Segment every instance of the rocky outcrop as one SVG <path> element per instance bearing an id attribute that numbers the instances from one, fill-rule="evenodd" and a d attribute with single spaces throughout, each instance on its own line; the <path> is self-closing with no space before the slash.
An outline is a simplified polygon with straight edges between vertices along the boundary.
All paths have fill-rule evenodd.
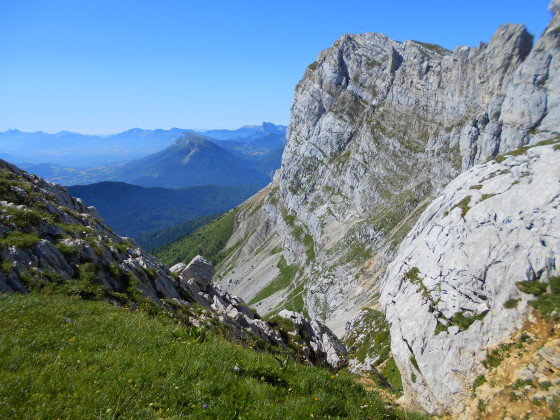
<path id="1" fill-rule="evenodd" d="M 516 285 L 522 281 L 547 283 L 549 277 L 558 275 L 558 259 L 560 255 L 560 221 L 558 210 L 560 203 L 560 136 L 549 142 L 554 144 L 520 149 L 508 156 L 474 167 L 453 180 L 439 197 L 430 204 L 401 245 L 394 261 L 389 265 L 382 284 L 380 300 L 391 330 L 391 349 L 402 376 L 406 399 L 431 413 L 442 411 L 460 412 L 471 392 L 476 378 L 485 371 L 483 363 L 487 356 L 487 350 L 496 347 L 524 325 L 533 295 L 524 293 Z"/>
<path id="2" fill-rule="evenodd" d="M 308 359 L 318 361 L 319 363 L 328 365 L 334 368 L 341 368 L 345 366 L 347 362 L 347 351 L 345 347 L 331 331 L 329 328 L 319 321 L 315 320 L 309 321 L 303 314 L 285 310 L 281 310 L 278 315 L 281 318 L 288 320 L 293 324 L 293 328 L 287 328 L 289 334 L 300 339 L 295 342 L 299 342 L 303 353 Z"/>
<path id="3" fill-rule="evenodd" d="M 242 299 L 225 292 L 212 281 L 215 271 L 214 267 L 200 256 L 195 257 L 188 265 L 178 264 L 169 269 L 152 256 L 146 253 L 131 240 L 114 234 L 104 223 L 96 210 L 73 197 L 62 187 L 29 174 L 0 159 L 0 292 L 24 292 L 51 287 L 62 293 L 75 294 L 87 299 L 103 299 L 116 304 L 149 309 L 154 304 L 176 315 L 181 322 L 200 327 L 204 325 L 212 326 L 216 319 L 232 340 L 257 341 L 293 353 L 295 358 L 338 369 L 345 351 L 344 347 L 326 327 L 313 323 L 308 335 L 311 351 L 294 353 L 289 339 L 249 308 Z"/>
<path id="4" fill-rule="evenodd" d="M 254 303 L 266 311 L 295 304 L 295 294 L 301 297 L 310 316 L 325 320 L 336 332 L 342 332 L 344 325 L 361 307 L 375 304 L 379 280 L 399 245 L 427 205 L 449 182 L 463 171 L 523 145 L 535 144 L 558 133 L 560 118 L 558 70 L 560 66 L 558 23 L 556 17 L 536 43 L 523 25 L 502 24 L 488 44 L 482 43 L 477 47 L 458 47 L 452 52 L 436 45 L 412 41 L 398 42 L 379 34 L 344 35 L 311 64 L 296 87 L 281 170 L 269 187 L 246 204 L 245 210 L 239 213 L 234 234 L 227 246 L 234 251 L 217 273 L 222 284 L 249 300 L 256 298 L 260 290 L 282 277 L 277 267 L 281 262 L 298 273 L 273 295 Z M 281 247 L 282 254 L 273 253 L 276 247 Z"/>

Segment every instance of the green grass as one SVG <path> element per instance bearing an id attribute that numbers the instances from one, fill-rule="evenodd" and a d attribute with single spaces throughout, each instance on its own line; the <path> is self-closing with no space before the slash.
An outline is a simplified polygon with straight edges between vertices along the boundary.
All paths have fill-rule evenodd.
<path id="1" fill-rule="evenodd" d="M 418 285 L 417 293 L 422 293 L 423 297 L 428 300 L 430 299 L 430 295 L 428 290 L 426 286 L 424 285 L 423 280 L 419 275 L 419 271 L 418 267 L 412 267 L 409 271 L 405 273 L 405 278 L 409 280 L 413 284 Z"/>
<path id="2" fill-rule="evenodd" d="M 534 281 L 524 281 L 516 283 L 517 288 L 524 293 L 533 295 L 538 296 L 546 292 L 547 288 L 547 284 L 542 282 Z"/>
<path id="3" fill-rule="evenodd" d="M 0 238 L 0 248 L 6 248 L 12 246 L 22 249 L 31 247 L 40 240 L 36 235 L 23 233 L 19 231 L 12 231 L 7 236 Z"/>
<path id="4" fill-rule="evenodd" d="M 405 278 L 406 278 L 413 282 L 418 280 L 419 271 L 418 267 L 414 267 L 409 270 L 409 271 L 405 273 Z"/>
<path id="5" fill-rule="evenodd" d="M 150 317 L 142 311 L 134 312 L 102 302 L 84 301 L 73 297 L 13 294 L 0 296 L 0 417 L 5 418 L 201 418 L 310 418 L 312 414 L 316 418 L 421 418 L 396 410 L 387 410 L 376 394 L 367 391 L 353 381 L 351 376 L 342 372 L 334 376 L 331 371 L 297 363 L 287 363 L 283 369 L 271 355 L 232 344 L 212 333 L 201 335 L 198 329 L 181 327 L 166 317 Z M 241 369 L 236 373 L 233 366 Z"/>
<path id="6" fill-rule="evenodd" d="M 270 296 L 279 291 L 287 288 L 291 283 L 298 271 L 298 266 L 291 266 L 287 264 L 283 255 L 277 265 L 280 272 L 266 287 L 261 290 L 257 294 L 249 303 L 250 306 Z"/>
<path id="7" fill-rule="evenodd" d="M 459 326 L 460 331 L 464 331 L 468 329 L 475 321 L 481 320 L 486 316 L 487 312 L 481 314 L 475 315 L 468 315 L 463 312 L 458 312 L 447 320 L 447 325 L 445 325 L 438 320 L 434 333 L 435 336 L 444 331 L 448 331 L 449 327 L 454 326 Z"/>
<path id="8" fill-rule="evenodd" d="M 294 215 L 289 214 L 286 208 L 284 207 L 282 207 L 282 215 L 284 220 L 288 226 L 294 227 L 295 220 L 296 216 Z"/>
<path id="9" fill-rule="evenodd" d="M 228 254 L 224 247 L 232 236 L 235 217 L 239 210 L 238 207 L 199 229 L 187 236 L 177 241 L 157 249 L 153 250 L 153 254 L 166 265 L 171 266 L 179 262 L 189 263 L 196 255 L 201 255 L 215 266 L 225 259 Z"/>
<path id="10" fill-rule="evenodd" d="M 388 359 L 390 351 L 390 337 L 389 326 L 382 312 L 367 308 L 367 312 L 357 327 L 344 337 L 344 343 L 349 350 L 349 354 L 351 358 L 357 358 L 362 364 L 367 356 L 379 356 L 374 366 L 379 365 Z"/>
<path id="11" fill-rule="evenodd" d="M 451 211 L 458 207 L 461 208 L 462 212 L 461 213 L 461 217 L 464 218 L 469 209 L 470 209 L 469 204 L 471 200 L 471 196 L 466 196 L 466 197 L 462 199 L 459 203 L 455 204 L 450 210 Z"/>
<path id="12" fill-rule="evenodd" d="M 306 317 L 310 318 L 308 313 L 305 307 L 304 296 L 303 298 L 304 292 L 304 283 L 301 283 L 293 290 L 290 293 L 286 298 L 282 306 L 284 308 L 291 311 L 303 313 Z"/>
<path id="13" fill-rule="evenodd" d="M 402 378 L 399 370 L 393 358 L 391 357 L 381 372 L 385 377 L 389 383 L 392 387 L 395 393 L 399 396 L 403 394 Z"/>
<path id="14" fill-rule="evenodd" d="M 312 71 L 316 70 L 318 65 L 316 61 L 312 63 L 311 63 L 308 67 L 306 67 Z"/>
<path id="15" fill-rule="evenodd" d="M 534 300 L 528 303 L 540 312 L 547 321 L 549 321 L 553 312 L 560 312 L 560 277 L 554 276 L 549 278 L 549 283 L 551 291 L 550 293 L 545 293 L 547 288 L 547 284 L 535 281 L 531 282 L 525 282 L 517 283 L 518 288 L 525 293 L 537 294 L 537 299 Z M 525 283 L 535 283 L 530 285 L 525 285 Z M 530 290 L 530 292 L 525 292 L 525 290 Z"/>
<path id="16" fill-rule="evenodd" d="M 308 261 L 314 261 L 316 257 L 314 249 L 314 241 L 312 236 L 308 234 L 306 234 L 303 239 L 303 242 L 306 248 L 306 254 Z"/>
<path id="17" fill-rule="evenodd" d="M 478 387 L 487 382 L 485 375 L 482 375 L 478 376 L 473 384 L 473 391 L 477 389 Z"/>
<path id="18" fill-rule="evenodd" d="M 512 345 L 507 344 L 503 344 L 490 352 L 488 352 L 486 358 L 486 359 L 482 362 L 486 369 L 498 367 L 505 358 L 509 356 L 511 349 Z"/>
<path id="19" fill-rule="evenodd" d="M 417 371 L 420 371 L 418 364 L 414 355 L 412 354 L 410 357 L 410 361 Z"/>
<path id="20" fill-rule="evenodd" d="M 522 146 L 515 150 L 495 157 L 496 162 L 501 163 L 507 158 L 511 156 L 519 156 L 525 154 L 528 150 L 538 146 L 548 145 L 555 144 L 560 142 L 560 137 L 555 137 L 557 138 L 541 141 L 535 145 L 529 146 Z M 553 148 L 556 150 L 557 145 Z"/>

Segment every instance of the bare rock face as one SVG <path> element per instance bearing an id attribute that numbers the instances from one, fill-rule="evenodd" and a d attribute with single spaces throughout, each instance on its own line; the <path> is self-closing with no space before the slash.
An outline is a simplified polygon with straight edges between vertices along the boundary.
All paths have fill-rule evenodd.
<path id="1" fill-rule="evenodd" d="M 301 338 L 302 351 L 311 359 L 316 360 L 321 364 L 329 366 L 335 369 L 339 369 L 346 365 L 347 361 L 347 351 L 345 347 L 331 331 L 329 328 L 319 321 L 315 320 L 309 321 L 303 314 L 285 310 L 281 310 L 278 315 L 282 318 L 289 320 L 294 324 L 294 330 L 290 333 Z"/>
<path id="2" fill-rule="evenodd" d="M 197 256 L 186 266 L 181 263 L 177 264 L 169 269 L 183 277 L 188 281 L 190 280 L 194 281 L 201 290 L 206 290 L 210 284 L 215 273 L 215 270 L 213 266 L 201 256 Z"/>
<path id="3" fill-rule="evenodd" d="M 558 259 L 560 255 L 560 221 L 558 210 L 560 203 L 560 138 L 555 138 L 556 144 L 521 149 L 511 156 L 474 167 L 453 180 L 439 197 L 430 204 L 401 245 L 394 261 L 389 265 L 381 287 L 380 301 L 390 327 L 392 352 L 401 373 L 406 397 L 409 403 L 418 405 L 430 413 L 441 411 L 460 412 L 471 392 L 475 379 L 485 371 L 481 363 L 486 357 L 486 350 L 500 344 L 522 326 L 532 295 L 522 293 L 515 285 L 521 281 L 547 282 L 548 277 L 558 275 Z M 515 299 L 516 305 L 505 305 Z"/>
<path id="4" fill-rule="evenodd" d="M 342 36 L 310 65 L 295 90 L 282 167 L 271 185 L 247 202 L 237 216 L 234 234 L 227 247 L 236 249 L 217 273 L 218 282 L 250 301 L 273 280 L 282 278 L 281 266 L 296 272 L 287 286 L 266 298 L 253 303 L 264 313 L 283 307 L 295 307 L 300 295 L 311 317 L 322 319 L 339 334 L 361 307 L 375 304 L 380 279 L 387 264 L 391 262 L 400 243 L 418 219 L 427 205 L 448 183 L 462 172 L 506 152 L 550 138 L 560 131 L 560 34 L 555 30 L 560 24 L 556 16 L 536 43 L 523 25 L 507 24 L 500 26 L 489 42 L 475 47 L 460 46 L 450 51 L 436 45 L 413 41 L 397 42 L 381 34 L 370 33 Z"/>

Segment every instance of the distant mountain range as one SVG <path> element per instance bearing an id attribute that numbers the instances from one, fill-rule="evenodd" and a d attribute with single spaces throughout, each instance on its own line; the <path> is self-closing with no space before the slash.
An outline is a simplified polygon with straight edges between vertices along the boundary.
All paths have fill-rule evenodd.
<path id="1" fill-rule="evenodd" d="M 126 164 L 115 172 L 114 179 L 125 180 L 133 184 L 151 187 L 155 186 L 171 188 L 209 184 L 227 186 L 254 185 L 261 187 L 271 182 L 269 177 L 253 168 L 252 169 L 250 160 L 237 157 L 211 141 L 208 137 L 194 133 L 185 132 L 172 145 L 160 152 Z"/>
<path id="2" fill-rule="evenodd" d="M 174 128 L 170 130 L 152 130 L 132 129 L 115 135 L 103 137 L 67 132 L 49 134 L 41 132 L 29 133 L 12 130 L 0 133 L 0 157 L 17 164 L 29 172 L 34 173 L 50 181 L 66 185 L 81 185 L 105 181 L 120 181 L 149 187 L 154 186 L 173 188 L 207 184 L 226 185 L 264 185 L 270 181 L 275 170 L 280 167 L 281 156 L 285 143 L 286 127 L 264 122 L 261 126 L 245 126 L 235 130 L 206 130 L 203 135 L 191 130 Z M 172 170 L 179 170 L 175 175 Z"/>
<path id="3" fill-rule="evenodd" d="M 20 165 L 24 163 L 47 163 L 81 169 L 105 166 L 110 164 L 127 162 L 162 150 L 168 146 L 184 132 L 198 132 L 216 140 L 224 140 L 247 143 L 270 134 L 276 134 L 284 139 L 287 126 L 280 126 L 270 123 L 264 123 L 260 125 L 245 126 L 235 130 L 201 130 L 174 128 L 168 130 L 160 129 L 150 130 L 135 128 L 120 133 L 109 135 L 89 135 L 66 131 L 51 134 L 43 132 L 23 132 L 16 129 L 0 132 L 0 157 Z"/>
<path id="4" fill-rule="evenodd" d="M 81 185 L 105 181 L 118 181 L 148 187 L 182 188 L 187 186 L 204 185 L 238 186 L 251 185 L 262 187 L 270 182 L 275 170 L 281 166 L 281 157 L 284 146 L 283 139 L 277 138 L 271 145 L 281 145 L 272 150 L 267 147 L 270 142 L 270 136 L 263 137 L 263 145 L 259 147 L 259 139 L 246 143 L 238 143 L 240 151 L 230 147 L 229 151 L 215 143 L 220 142 L 194 132 L 184 132 L 174 143 L 161 151 L 127 163 L 88 169 L 81 169 L 46 163 L 21 165 L 29 172 L 34 173 L 50 181 L 66 185 Z M 249 153 L 257 148 L 261 153 Z"/>
<path id="5" fill-rule="evenodd" d="M 12 160 L 16 163 L 47 163 L 78 168 L 87 168 L 119 162 L 129 161 L 163 149 L 169 145 L 185 131 L 194 131 L 175 128 L 168 130 L 146 130 L 136 128 L 116 134 L 106 136 L 94 135 L 88 135 L 65 131 L 52 134 L 41 132 L 22 132 L 18 130 L 10 130 L 0 133 L 0 155 Z"/>
<path id="6" fill-rule="evenodd" d="M 73 196 L 83 199 L 86 204 L 95 206 L 106 222 L 119 234 L 132 237 L 136 239 L 144 234 L 212 214 L 219 214 L 234 207 L 255 193 L 259 187 L 244 186 L 240 187 L 229 187 L 206 185 L 179 189 L 149 188 L 117 182 L 103 182 L 87 185 L 66 187 Z"/>

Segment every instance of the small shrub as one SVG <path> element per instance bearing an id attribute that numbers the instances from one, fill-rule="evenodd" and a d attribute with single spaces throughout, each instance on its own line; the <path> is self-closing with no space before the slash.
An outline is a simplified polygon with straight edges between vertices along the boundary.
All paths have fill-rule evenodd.
<path id="1" fill-rule="evenodd" d="M 419 271 L 418 267 L 414 267 L 405 273 L 405 277 L 410 280 L 413 281 L 417 280 L 418 278 Z"/>
<path id="2" fill-rule="evenodd" d="M 36 235 L 23 233 L 19 231 L 14 231 L 9 233 L 6 237 L 0 239 L 0 247 L 5 248 L 12 246 L 22 249 L 31 247 L 37 243 L 40 239 Z"/>
<path id="3" fill-rule="evenodd" d="M 517 380 L 515 384 L 513 385 L 513 389 L 516 390 L 523 388 L 526 386 L 535 387 L 532 380 L 528 380 L 528 379 L 526 380 Z"/>
<path id="4" fill-rule="evenodd" d="M 521 282 L 517 282 L 516 285 L 519 290 L 524 293 L 533 295 L 538 296 L 546 292 L 547 284 L 542 282 L 534 281 L 523 281 Z"/>
<path id="5" fill-rule="evenodd" d="M 494 368 L 500 365 L 503 360 L 508 356 L 510 351 L 511 345 L 506 344 L 502 344 L 491 352 L 488 352 L 486 359 L 482 362 L 484 366 L 488 369 L 490 368 Z"/>
<path id="6" fill-rule="evenodd" d="M 62 284 L 65 280 L 63 276 L 59 273 L 54 271 L 48 270 L 46 270 L 41 274 L 45 277 L 51 282 L 57 284 Z"/>
<path id="7" fill-rule="evenodd" d="M 12 271 L 13 265 L 11 261 L 3 258 L 0 264 L 1 270 L 4 274 L 8 275 Z"/>
<path id="8" fill-rule="evenodd" d="M 481 375 L 477 377 L 473 384 L 473 391 L 475 391 L 478 387 L 487 382 L 485 375 Z"/>
<path id="9" fill-rule="evenodd" d="M 516 396 L 515 392 L 511 391 L 509 395 L 509 398 L 510 402 L 517 402 L 519 399 L 517 395 Z"/>
<path id="10" fill-rule="evenodd" d="M 521 299 L 510 299 L 504 303 L 504 308 L 508 309 L 512 309 L 517 307 L 518 304 Z"/>
<path id="11" fill-rule="evenodd" d="M 477 185 L 473 185 L 469 187 L 469 189 L 474 190 L 479 190 L 484 186 L 480 184 Z"/>
<path id="12" fill-rule="evenodd" d="M 76 244 L 68 244 L 61 242 L 55 244 L 55 246 L 58 250 L 60 252 L 67 258 L 76 257 L 79 255 L 80 251 L 80 247 Z"/>
<path id="13" fill-rule="evenodd" d="M 276 315 L 271 318 L 270 318 L 269 322 L 270 324 L 273 328 L 282 330 L 287 332 L 290 331 L 294 331 L 296 328 L 294 323 L 290 319 L 284 318 L 278 315 Z"/>

